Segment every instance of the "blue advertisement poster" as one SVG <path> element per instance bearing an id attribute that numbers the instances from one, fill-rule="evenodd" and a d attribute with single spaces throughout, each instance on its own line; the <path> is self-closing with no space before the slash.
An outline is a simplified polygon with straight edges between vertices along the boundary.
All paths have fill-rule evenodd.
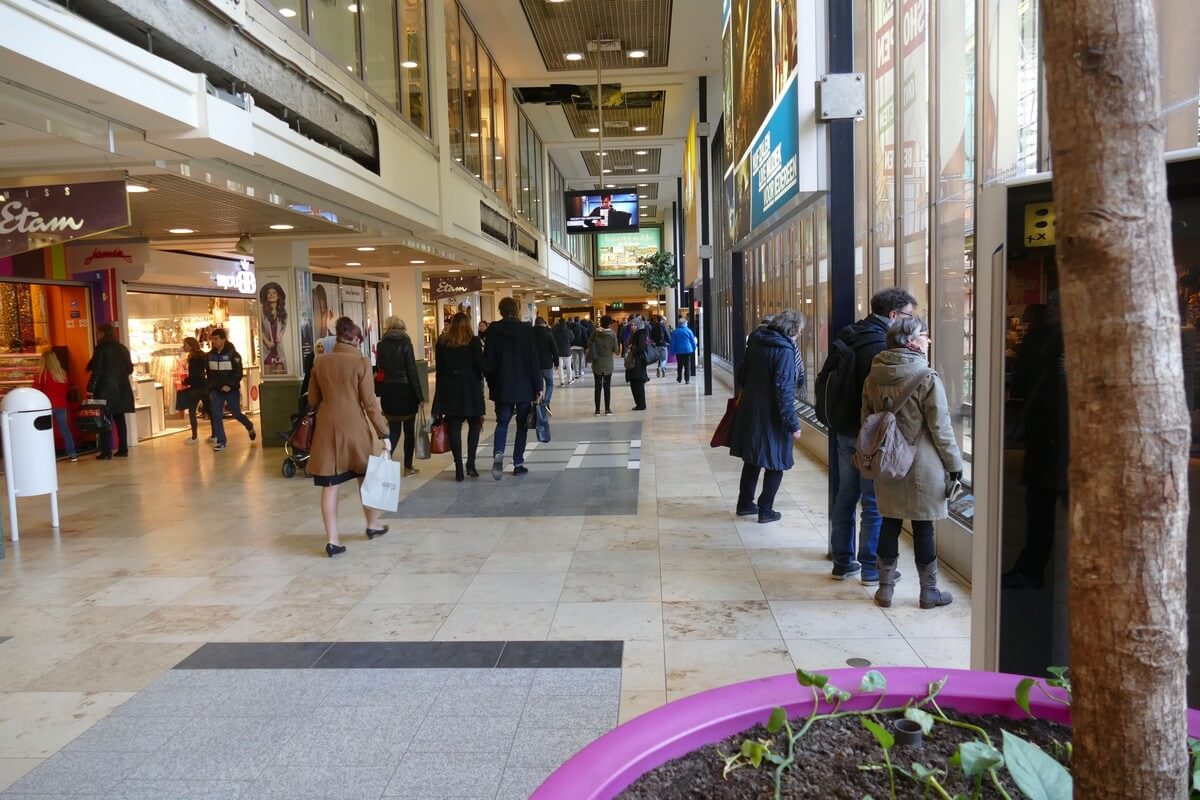
<path id="1" fill-rule="evenodd" d="M 751 206 L 751 228 L 756 227 L 789 200 L 798 195 L 798 92 L 796 76 L 795 75 L 771 111 L 765 124 L 753 141 L 750 150 Z"/>

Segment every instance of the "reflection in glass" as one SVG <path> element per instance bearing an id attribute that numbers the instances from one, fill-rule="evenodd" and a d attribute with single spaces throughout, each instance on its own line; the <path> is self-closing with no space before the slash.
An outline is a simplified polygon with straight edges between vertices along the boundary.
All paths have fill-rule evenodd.
<path id="1" fill-rule="evenodd" d="M 357 3 L 340 0 L 309 0 L 309 30 L 313 39 L 319 47 L 326 51 L 335 61 L 350 74 L 361 77 L 359 40 L 359 7 Z"/>
<path id="2" fill-rule="evenodd" d="M 481 178 L 480 155 L 480 107 L 476 34 L 464 17 L 460 29 L 462 68 L 464 129 L 467 136 L 464 140 L 465 154 L 464 165 L 477 179 Z"/>
<path id="3" fill-rule="evenodd" d="M 493 127 L 491 72 L 491 62 L 486 52 L 481 47 L 479 53 L 480 60 L 478 72 L 479 76 L 479 96 L 481 101 L 480 145 L 480 177 L 485 186 L 492 188 L 494 184 Z"/>
<path id="4" fill-rule="evenodd" d="M 448 122 L 451 155 L 457 163 L 463 163 L 464 159 L 463 107 L 459 27 L 460 17 L 456 3 L 446 2 L 445 9 L 447 73 L 447 94 Z"/>
<path id="5" fill-rule="evenodd" d="M 394 0 L 359 0 L 358 6 L 363 18 L 364 48 L 364 78 L 370 88 L 395 107 L 400 108 L 400 100 L 396 59 L 396 20 Z"/>
<path id="6" fill-rule="evenodd" d="M 506 83 L 504 76 L 493 62 L 492 67 L 492 97 L 491 101 L 493 120 L 493 149 L 495 165 L 495 178 L 494 187 L 501 199 L 508 200 L 508 166 L 506 142 L 507 126 L 506 104 L 507 100 Z"/>
<path id="7" fill-rule="evenodd" d="M 416 126 L 426 133 L 429 129 L 426 99 L 427 60 L 425 6 L 424 0 L 402 0 L 400 26 L 400 71 L 403 99 L 403 112 Z"/>

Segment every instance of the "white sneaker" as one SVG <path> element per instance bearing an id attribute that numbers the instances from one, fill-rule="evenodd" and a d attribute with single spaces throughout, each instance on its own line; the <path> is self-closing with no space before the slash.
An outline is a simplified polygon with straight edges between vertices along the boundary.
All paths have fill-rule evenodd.
<path id="1" fill-rule="evenodd" d="M 215 436 L 211 436 L 206 438 L 206 443 L 210 444 L 214 444 L 217 442 L 217 438 Z"/>
<path id="2" fill-rule="evenodd" d="M 188 438 L 184 440 L 184 444 L 189 446 L 193 446 L 198 445 L 198 439 L 192 438 Z"/>

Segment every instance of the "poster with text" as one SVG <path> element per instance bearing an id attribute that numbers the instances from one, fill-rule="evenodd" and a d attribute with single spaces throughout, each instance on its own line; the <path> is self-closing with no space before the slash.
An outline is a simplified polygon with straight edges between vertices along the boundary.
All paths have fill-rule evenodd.
<path id="1" fill-rule="evenodd" d="M 313 349 L 314 338 L 313 334 L 312 293 L 312 273 L 306 270 L 296 270 L 297 298 L 296 307 L 300 316 L 300 351 L 303 366 L 308 363 L 308 359 Z"/>
<path id="2" fill-rule="evenodd" d="M 662 248 L 662 228 L 655 227 L 643 229 L 635 233 L 601 234 L 597 236 L 597 258 L 596 279 L 620 279 L 639 278 L 638 266 L 641 259 L 659 253 Z"/>

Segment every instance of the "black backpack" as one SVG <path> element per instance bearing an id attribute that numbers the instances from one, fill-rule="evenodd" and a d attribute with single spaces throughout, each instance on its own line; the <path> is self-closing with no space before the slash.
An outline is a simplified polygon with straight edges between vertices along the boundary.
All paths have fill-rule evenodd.
<path id="1" fill-rule="evenodd" d="M 879 341 L 877 337 L 867 337 L 854 342 L 855 334 L 859 332 L 856 326 L 851 326 L 831 343 L 829 353 L 816 379 L 815 386 L 815 408 L 818 419 L 836 434 L 855 435 L 860 428 L 861 400 L 861 391 L 857 381 L 857 349 Z"/>

